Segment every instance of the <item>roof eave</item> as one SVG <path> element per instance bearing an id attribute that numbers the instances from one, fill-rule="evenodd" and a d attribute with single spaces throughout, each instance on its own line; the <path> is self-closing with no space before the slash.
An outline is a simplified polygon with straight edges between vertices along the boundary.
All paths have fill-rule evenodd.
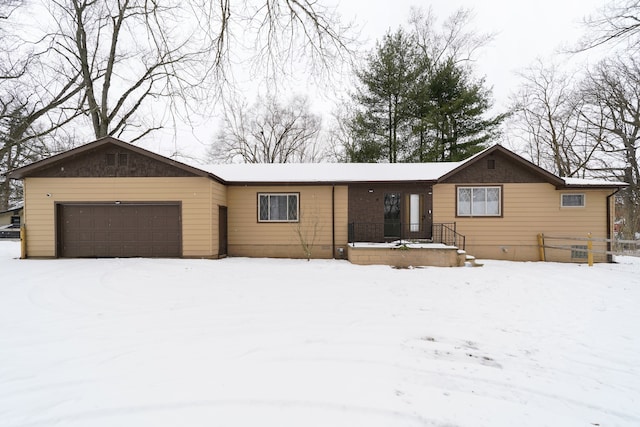
<path id="1" fill-rule="evenodd" d="M 629 184 L 621 182 L 617 183 L 605 184 L 606 183 L 598 184 L 587 184 L 589 183 L 581 184 L 568 184 L 566 183 L 560 186 L 556 186 L 556 189 L 560 190 L 565 189 L 618 189 L 618 190 L 629 186 Z"/>
<path id="2" fill-rule="evenodd" d="M 302 186 L 319 185 L 340 185 L 363 184 L 368 184 L 372 185 L 381 184 L 414 183 L 429 184 L 434 184 L 438 181 L 434 179 L 426 180 L 411 180 L 407 179 L 405 180 L 382 180 L 378 181 L 370 180 L 355 181 L 347 180 L 306 181 L 245 181 L 229 180 L 224 182 L 225 184 L 233 186 L 259 186 L 280 185 L 293 186 L 298 185 Z"/>

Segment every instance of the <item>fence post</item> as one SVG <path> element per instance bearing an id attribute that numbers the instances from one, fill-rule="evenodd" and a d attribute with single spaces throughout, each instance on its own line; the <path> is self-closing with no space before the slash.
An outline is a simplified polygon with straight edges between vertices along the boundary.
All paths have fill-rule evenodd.
<path id="1" fill-rule="evenodd" d="M 588 259 L 588 264 L 591 268 L 593 265 L 593 248 L 592 233 L 588 233 L 587 237 L 588 237 L 587 245 Z"/>
<path id="2" fill-rule="evenodd" d="M 20 242 L 21 250 L 20 259 L 25 259 L 26 257 L 26 227 L 27 226 L 23 225 L 20 228 Z"/>
<path id="3" fill-rule="evenodd" d="M 545 260 L 546 262 L 544 243 L 544 234 L 540 232 L 537 236 L 539 249 L 540 260 L 544 262 Z"/>

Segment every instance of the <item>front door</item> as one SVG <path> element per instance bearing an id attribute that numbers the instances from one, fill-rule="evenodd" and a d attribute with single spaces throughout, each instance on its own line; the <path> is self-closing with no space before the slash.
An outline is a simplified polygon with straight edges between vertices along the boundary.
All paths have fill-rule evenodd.
<path id="1" fill-rule="evenodd" d="M 384 198 L 384 239 L 397 238 L 401 238 L 402 225 L 401 222 L 401 193 L 385 193 Z"/>

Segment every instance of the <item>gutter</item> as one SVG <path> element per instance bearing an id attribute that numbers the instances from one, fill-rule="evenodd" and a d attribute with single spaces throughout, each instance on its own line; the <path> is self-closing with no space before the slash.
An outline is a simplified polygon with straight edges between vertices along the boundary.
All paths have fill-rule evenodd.
<path id="1" fill-rule="evenodd" d="M 614 192 L 607 196 L 606 201 L 607 223 L 607 234 L 608 238 L 607 245 L 607 262 L 612 264 L 613 260 L 613 256 L 611 252 L 613 251 L 612 232 L 613 232 L 612 221 L 611 202 L 611 198 L 617 194 L 622 189 L 619 187 Z M 615 211 L 615 201 L 614 203 L 614 213 Z"/>
<path id="2" fill-rule="evenodd" d="M 335 231 L 335 184 L 332 184 L 332 259 L 336 259 Z"/>

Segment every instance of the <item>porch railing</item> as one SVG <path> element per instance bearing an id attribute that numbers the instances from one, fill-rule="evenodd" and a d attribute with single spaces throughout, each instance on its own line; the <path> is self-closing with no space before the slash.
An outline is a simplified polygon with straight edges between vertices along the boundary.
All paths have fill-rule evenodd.
<path id="1" fill-rule="evenodd" d="M 434 242 L 441 243 L 451 246 L 455 246 L 460 249 L 465 250 L 466 241 L 466 237 L 456 231 L 456 223 L 455 222 L 451 223 L 437 223 L 432 225 L 432 238 Z"/>
<path id="2" fill-rule="evenodd" d="M 410 241 L 426 241 L 434 243 L 440 243 L 465 249 L 465 236 L 456 231 L 456 223 L 433 223 L 430 230 L 426 230 L 418 224 L 388 223 L 376 223 L 352 222 L 348 224 L 348 237 L 349 243 L 368 242 Z"/>

